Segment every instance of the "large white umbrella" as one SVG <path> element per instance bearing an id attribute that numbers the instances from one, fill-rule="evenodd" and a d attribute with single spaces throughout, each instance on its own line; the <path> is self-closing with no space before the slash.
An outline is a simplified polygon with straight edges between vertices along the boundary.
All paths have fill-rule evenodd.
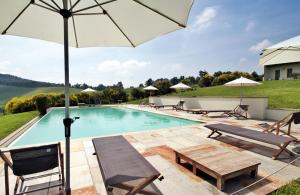
<path id="1" fill-rule="evenodd" d="M 152 94 L 152 91 L 156 91 L 159 90 L 155 87 L 151 85 L 144 88 L 145 91 L 150 91 L 149 102 L 150 104 L 150 98 Z"/>
<path id="2" fill-rule="evenodd" d="M 89 97 L 89 106 L 90 104 L 90 93 L 95 93 L 96 91 L 96 90 L 89 88 L 83 90 L 80 92 L 84 93 L 88 93 Z"/>
<path id="3" fill-rule="evenodd" d="M 180 82 L 180 83 L 177 84 L 170 87 L 170 88 L 175 89 L 179 89 L 183 91 L 184 90 L 191 89 L 191 87 L 185 84 Z M 181 100 L 181 95 L 180 97 L 180 102 Z"/>
<path id="4" fill-rule="evenodd" d="M 91 93 L 96 92 L 96 90 L 89 88 L 83 90 L 80 92 L 87 93 Z"/>
<path id="5" fill-rule="evenodd" d="M 262 83 L 257 82 L 243 77 L 241 77 L 239 78 L 234 80 L 226 83 L 224 85 L 226 86 L 241 87 L 240 104 L 241 106 L 243 95 L 243 87 L 246 86 L 254 86 L 262 84 Z"/>
<path id="6" fill-rule="evenodd" d="M 155 87 L 150 85 L 150 86 L 145 87 L 144 90 L 149 91 L 155 91 L 159 90 Z"/>
<path id="7" fill-rule="evenodd" d="M 94 47 L 99 46 L 108 47 L 112 46 L 131 47 L 135 47 L 158 36 L 183 28 L 187 25 L 187 21 L 193 0 L 162 0 L 158 1 L 142 0 L 2 0 L 0 8 L 0 31 L 2 35 L 13 35 L 39 39 L 60 43 L 64 45 L 64 61 L 65 83 L 65 117 L 64 121 L 66 142 L 65 152 L 66 158 L 66 193 L 71 194 L 70 181 L 70 147 L 71 125 L 73 121 L 70 117 L 69 110 L 69 45 L 75 47 Z"/>
<path id="8" fill-rule="evenodd" d="M 300 62 L 300 35 L 295 37 L 294 37 L 266 48 L 263 50 L 259 61 L 260 65 L 271 65 L 289 63 L 296 62 Z"/>

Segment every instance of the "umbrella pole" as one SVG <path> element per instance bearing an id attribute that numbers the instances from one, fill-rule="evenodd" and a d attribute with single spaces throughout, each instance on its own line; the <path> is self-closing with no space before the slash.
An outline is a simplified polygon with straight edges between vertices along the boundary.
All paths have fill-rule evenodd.
<path id="1" fill-rule="evenodd" d="M 73 121 L 70 117 L 69 110 L 70 103 L 69 96 L 69 49 L 68 28 L 68 20 L 70 16 L 68 13 L 65 15 L 63 15 L 64 33 L 64 61 L 65 81 L 65 117 L 63 121 L 65 129 L 65 155 L 66 163 L 65 161 L 66 167 L 66 174 L 65 189 L 65 193 L 68 195 L 72 194 L 71 193 L 70 182 L 70 143 L 71 129 L 71 125 Z M 67 0 L 63 0 L 64 10 L 64 11 L 68 12 L 68 5 Z"/>

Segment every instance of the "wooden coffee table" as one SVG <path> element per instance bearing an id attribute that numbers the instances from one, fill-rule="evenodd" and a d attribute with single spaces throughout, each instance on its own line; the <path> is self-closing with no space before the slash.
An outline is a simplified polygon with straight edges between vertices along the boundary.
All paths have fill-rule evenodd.
<path id="1" fill-rule="evenodd" d="M 240 152 L 234 151 L 218 146 L 208 144 L 203 145 L 195 146 L 175 151 L 176 157 L 176 162 L 181 165 L 181 160 L 192 165 L 193 169 L 193 173 L 196 174 L 197 169 L 213 177 L 217 180 L 217 187 L 219 190 L 223 190 L 225 181 L 229 179 L 233 178 L 246 173 L 250 173 L 251 177 L 255 178 L 257 175 L 258 167 L 261 163 L 254 158 L 246 154 Z"/>

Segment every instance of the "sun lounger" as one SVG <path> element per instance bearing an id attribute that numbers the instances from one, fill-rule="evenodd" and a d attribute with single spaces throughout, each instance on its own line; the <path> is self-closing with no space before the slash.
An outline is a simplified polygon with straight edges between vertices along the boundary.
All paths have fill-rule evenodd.
<path id="1" fill-rule="evenodd" d="M 186 101 L 179 101 L 177 105 L 173 106 L 173 109 L 177 110 L 175 111 L 182 110 L 183 110 L 183 106 L 185 102 Z"/>
<path id="2" fill-rule="evenodd" d="M 27 194 L 48 189 L 50 188 L 59 187 L 59 193 L 63 193 L 62 191 L 64 187 L 64 170 L 63 155 L 61 152 L 61 148 L 59 143 L 55 144 L 33 147 L 23 148 L 4 151 L 5 150 L 0 150 L 0 155 L 4 162 L 5 186 L 5 191 L 6 195 L 9 195 L 9 179 L 8 168 L 12 168 L 13 174 L 18 177 L 15 184 L 14 193 L 16 195 Z M 53 177 L 53 175 L 58 175 L 58 180 L 29 186 L 24 185 L 28 183 L 26 181 L 37 179 L 44 177 Z M 58 167 L 58 171 L 48 172 L 51 170 L 53 170 Z M 6 153 L 10 153 L 11 161 L 7 154 Z"/>
<path id="3" fill-rule="evenodd" d="M 248 113 L 249 105 L 239 105 L 235 107 L 232 111 L 227 114 L 230 116 L 232 116 L 238 119 L 248 119 Z"/>
<path id="4" fill-rule="evenodd" d="M 217 112 L 222 113 L 222 115 L 227 115 L 233 110 L 219 109 L 220 110 L 217 109 L 215 110 L 202 110 L 201 114 L 203 115 L 201 116 L 208 116 L 209 113 L 219 113 Z"/>
<path id="5" fill-rule="evenodd" d="M 139 152 L 122 136 L 115 136 L 111 137 L 96 138 L 92 140 L 95 150 L 105 186 L 107 191 L 111 191 L 114 187 L 124 189 L 130 191 L 126 194 L 134 194 L 138 193 L 149 194 L 156 194 L 153 192 L 147 192 L 144 188 L 150 184 L 160 176 L 160 174 Z M 129 183 L 136 180 L 137 185 L 130 185 Z"/>
<path id="6" fill-rule="evenodd" d="M 275 132 L 276 135 L 282 134 L 285 135 L 295 138 L 295 137 L 291 135 L 291 127 L 292 123 L 296 124 L 300 124 L 300 112 L 294 112 L 296 113 L 292 113 L 283 118 L 283 119 L 273 123 L 273 124 L 264 123 L 258 124 L 258 127 L 262 128 L 263 132 Z M 287 125 L 287 130 L 284 130 L 283 127 L 286 127 Z"/>
<path id="7" fill-rule="evenodd" d="M 180 101 L 176 104 L 171 104 L 167 105 L 159 104 L 155 104 L 151 107 L 153 107 L 157 109 L 161 108 L 170 107 L 175 110 L 183 110 L 183 107 L 184 101 Z"/>
<path id="8" fill-rule="evenodd" d="M 276 135 L 272 133 L 266 133 L 254 130 L 239 127 L 231 125 L 223 124 L 214 124 L 210 125 L 206 125 L 204 126 L 212 131 L 212 132 L 208 137 L 208 138 L 212 137 L 212 135 L 216 133 L 219 134 L 214 138 L 218 138 L 222 135 L 221 131 L 222 132 L 242 137 L 254 140 L 273 145 L 278 146 L 279 148 L 273 155 L 273 159 L 277 159 L 280 154 L 284 151 L 285 151 L 291 155 L 293 155 L 293 153 L 286 148 L 291 142 L 297 140 L 294 138 L 278 135 Z"/>

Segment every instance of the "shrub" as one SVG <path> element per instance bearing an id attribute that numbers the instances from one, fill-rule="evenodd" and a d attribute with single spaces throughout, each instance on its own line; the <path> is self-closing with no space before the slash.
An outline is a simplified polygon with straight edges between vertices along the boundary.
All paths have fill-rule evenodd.
<path id="1" fill-rule="evenodd" d="M 32 98 L 33 97 L 20 97 L 18 98 L 16 97 L 12 99 L 5 105 L 5 111 L 11 113 L 17 113 L 31 111 L 36 109 L 35 104 Z"/>
<path id="2" fill-rule="evenodd" d="M 51 101 L 49 97 L 47 95 L 41 94 L 42 95 L 38 95 L 33 97 L 36 107 L 36 108 L 40 113 L 41 115 L 45 115 L 47 113 L 47 109 L 51 106 Z"/>

